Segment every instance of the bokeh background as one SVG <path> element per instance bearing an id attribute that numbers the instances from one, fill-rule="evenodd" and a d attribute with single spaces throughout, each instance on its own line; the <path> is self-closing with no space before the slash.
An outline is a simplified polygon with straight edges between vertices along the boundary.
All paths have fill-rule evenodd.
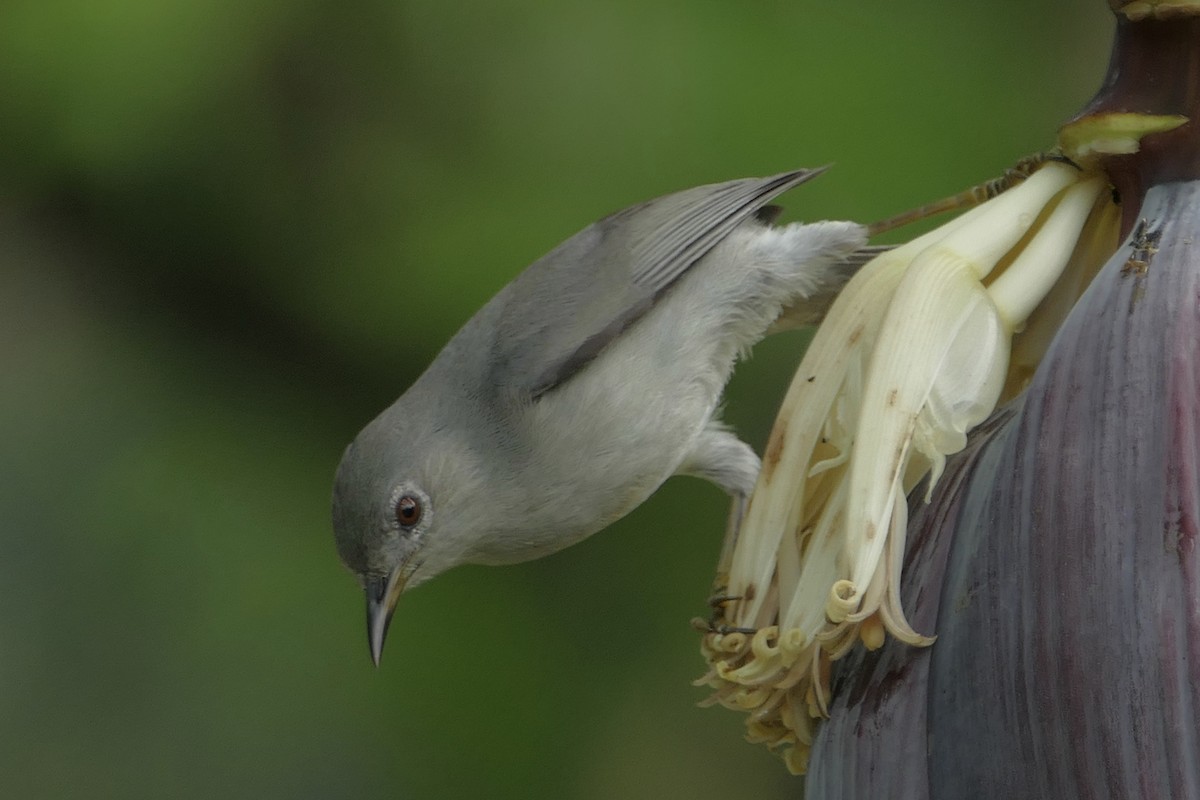
<path id="1" fill-rule="evenodd" d="M 791 217 L 875 219 L 992 177 L 1021 156 L 1050 144 L 1056 127 L 1091 95 L 1103 75 L 1112 22 L 1100 0 L 941 2 L 474 2 L 435 0 L 6 0 L 0 6 L 0 796 L 27 798 L 450 798 L 795 798 L 801 787 L 765 749 L 743 743 L 737 715 L 694 705 L 705 693 L 689 684 L 704 668 L 689 618 L 703 612 L 726 508 L 721 493 L 697 481 L 673 480 L 649 503 L 598 537 L 541 562 L 507 568 L 461 568 L 404 598 L 379 672 L 367 659 L 361 593 L 336 561 L 327 519 L 331 472 L 350 437 L 415 378 L 453 331 L 523 266 L 595 217 L 644 198 L 705 182 L 835 162 L 836 169 L 784 199 Z M 729 387 L 727 418 L 758 447 L 805 340 L 781 336 L 762 345 Z"/>

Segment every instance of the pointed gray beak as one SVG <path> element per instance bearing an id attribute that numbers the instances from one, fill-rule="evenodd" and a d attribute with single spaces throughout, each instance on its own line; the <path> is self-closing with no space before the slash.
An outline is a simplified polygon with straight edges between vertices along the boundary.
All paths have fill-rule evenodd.
<path id="1" fill-rule="evenodd" d="M 386 578 L 381 577 L 367 579 L 365 587 L 367 610 L 367 625 L 368 639 L 371 657 L 375 667 L 379 666 L 386 636 L 398 599 L 403 590 L 407 579 L 403 576 L 404 570 L 402 564 Z"/>

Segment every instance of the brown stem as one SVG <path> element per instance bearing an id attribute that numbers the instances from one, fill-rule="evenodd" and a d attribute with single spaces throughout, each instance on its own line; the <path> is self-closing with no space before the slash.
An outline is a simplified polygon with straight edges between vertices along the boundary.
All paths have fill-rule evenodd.
<path id="1" fill-rule="evenodd" d="M 1173 130 L 1143 137 L 1138 153 L 1102 156 L 1099 163 L 1110 175 L 1121 196 L 1125 211 L 1124 228 L 1130 228 L 1149 187 L 1163 183 L 1200 178 L 1200 18 L 1192 16 L 1169 19 L 1146 19 L 1133 22 L 1118 13 L 1118 27 L 1106 78 L 1097 94 L 1072 122 L 1105 114 L 1129 112 L 1152 115 L 1184 115 L 1188 122 Z"/>

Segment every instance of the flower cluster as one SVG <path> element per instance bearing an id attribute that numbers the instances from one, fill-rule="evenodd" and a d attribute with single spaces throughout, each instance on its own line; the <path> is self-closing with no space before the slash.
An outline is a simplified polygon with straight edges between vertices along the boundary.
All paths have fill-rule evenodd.
<path id="1" fill-rule="evenodd" d="M 926 499 L 941 476 L 946 457 L 965 448 L 968 432 L 1024 387 L 1066 313 L 1116 244 L 1118 214 L 1104 177 L 1065 161 L 1049 161 L 1023 182 L 933 231 L 874 259 L 851 280 L 816 333 L 785 399 L 769 441 L 760 478 L 733 546 L 717 571 L 718 611 L 706 630 L 702 648 L 711 669 L 699 682 L 715 689 L 708 702 L 748 712 L 748 739 L 781 749 L 791 771 L 803 772 L 817 721 L 827 713 L 830 666 L 859 642 L 877 649 L 888 634 L 918 647 L 934 640 L 910 626 L 899 599 L 910 493 L 923 481 Z"/>

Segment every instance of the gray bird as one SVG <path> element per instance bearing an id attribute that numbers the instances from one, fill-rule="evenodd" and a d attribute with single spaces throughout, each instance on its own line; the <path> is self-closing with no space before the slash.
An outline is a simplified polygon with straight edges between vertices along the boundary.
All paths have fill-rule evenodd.
<path id="1" fill-rule="evenodd" d="M 867 229 L 850 221 L 770 226 L 779 211 L 766 203 L 822 171 L 802 170 L 692 188 L 619 211 L 585 228 L 527 268 L 467 322 L 408 391 L 364 428 L 346 450 L 336 473 L 332 513 L 338 555 L 365 588 L 370 655 L 377 666 L 399 594 L 461 563 L 508 564 L 539 558 L 576 543 L 630 512 L 674 474 L 703 477 L 733 495 L 736 521 L 759 472 L 759 457 L 717 419 L 718 402 L 738 356 L 774 328 L 817 324 L 840 287 L 873 250 L 864 248 Z"/>

